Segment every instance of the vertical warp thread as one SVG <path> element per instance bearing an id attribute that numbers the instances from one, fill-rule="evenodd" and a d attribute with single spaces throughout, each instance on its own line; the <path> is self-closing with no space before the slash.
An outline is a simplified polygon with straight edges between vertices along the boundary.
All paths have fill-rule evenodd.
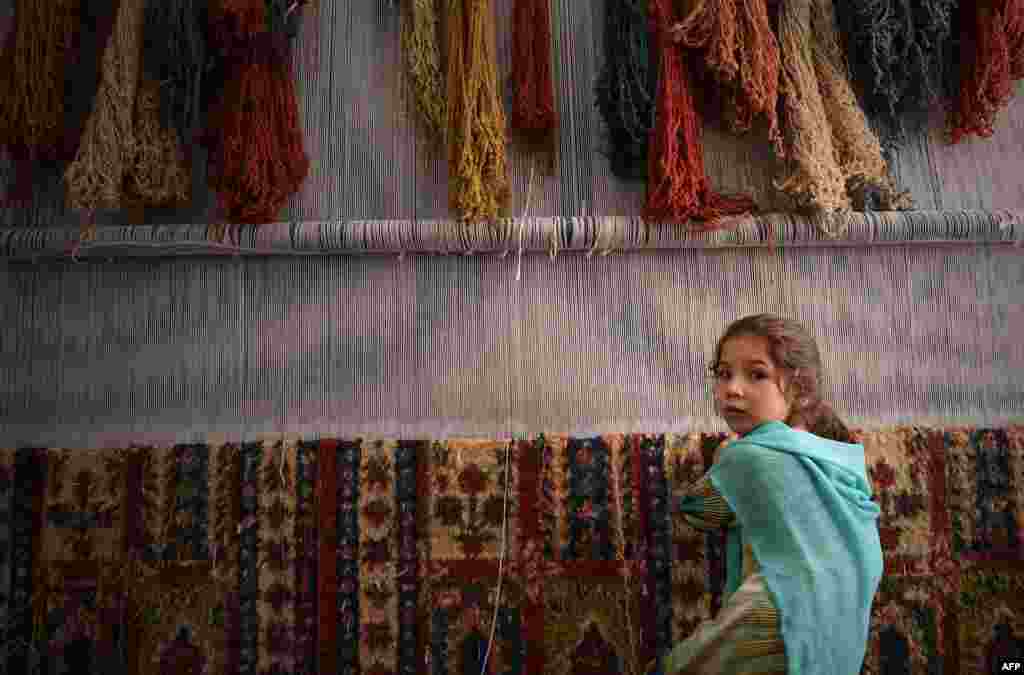
<path id="1" fill-rule="evenodd" d="M 961 84 L 958 98 L 949 116 L 951 142 L 955 144 L 971 134 L 984 138 L 991 137 L 996 115 L 1009 101 L 1013 93 L 1013 81 L 1024 77 L 1024 0 L 977 0 L 972 8 L 966 5 L 962 7 Z"/>
<path id="2" fill-rule="evenodd" d="M 441 22 L 437 10 L 437 0 L 407 0 L 401 36 L 406 65 L 409 74 L 415 102 L 429 142 L 438 145 L 445 143 L 448 114 L 445 96 L 440 38 Z"/>
<path id="3" fill-rule="evenodd" d="M 708 70 L 725 91 L 726 105 L 725 112 L 733 130 L 740 133 L 750 131 L 757 117 L 763 118 L 768 126 L 768 136 L 779 155 L 784 151 L 777 114 L 780 63 L 778 42 L 770 24 L 766 0 L 698 0 L 689 15 L 671 29 L 673 38 L 689 48 L 702 50 Z"/>
<path id="4" fill-rule="evenodd" d="M 655 70 L 650 67 L 650 41 L 648 31 L 647 0 L 607 0 L 605 6 L 604 48 L 605 56 L 595 87 L 596 105 L 606 125 L 610 147 L 607 152 L 612 173 L 623 180 L 646 178 L 648 166 L 648 145 L 653 126 L 656 87 L 651 80 Z"/>
<path id="5" fill-rule="evenodd" d="M 647 220 L 666 222 L 691 220 L 708 222 L 691 227 L 703 231 L 720 229 L 725 225 L 713 221 L 723 216 L 749 213 L 756 206 L 747 196 L 725 196 L 715 193 L 710 187 L 705 173 L 701 140 L 701 121 L 693 100 L 689 65 L 682 49 L 672 41 L 669 30 L 678 20 L 671 0 L 650 0 L 650 24 L 659 61 L 656 115 L 650 143 L 647 195 L 644 216 Z"/>
<path id="6" fill-rule="evenodd" d="M 526 145 L 540 153 L 546 160 L 548 171 L 554 172 L 557 153 L 557 136 L 558 122 L 555 109 L 552 71 L 550 0 L 515 0 L 513 13 L 512 60 L 512 80 L 514 92 L 511 119 L 512 128 Z"/>
<path id="7" fill-rule="evenodd" d="M 135 139 L 133 121 L 133 113 L 140 68 L 145 0 L 121 0 L 112 38 L 104 53 L 100 86 L 75 159 L 66 169 L 64 176 L 68 207 L 75 209 L 88 210 L 101 208 L 116 209 L 121 205 L 122 188 L 126 172 L 135 154 Z"/>
<path id="8" fill-rule="evenodd" d="M 447 83 L 448 103 L 449 200 L 451 208 L 462 221 L 482 221 L 503 216 L 508 208 L 510 193 L 505 150 L 505 118 L 502 99 L 498 96 L 495 57 L 495 30 L 490 0 L 448 0 L 447 35 L 448 43 Z"/>

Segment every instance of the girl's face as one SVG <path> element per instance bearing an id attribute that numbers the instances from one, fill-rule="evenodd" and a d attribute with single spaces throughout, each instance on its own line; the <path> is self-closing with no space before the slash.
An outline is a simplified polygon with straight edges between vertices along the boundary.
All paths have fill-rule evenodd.
<path id="1" fill-rule="evenodd" d="M 781 379 L 783 388 L 788 386 L 769 353 L 769 343 L 766 338 L 752 335 L 741 335 L 730 338 L 722 345 L 717 372 L 714 377 L 714 397 L 717 412 L 722 415 L 731 429 L 739 435 L 745 435 L 762 423 L 770 421 L 785 421 L 790 411 L 790 405 L 778 383 Z"/>

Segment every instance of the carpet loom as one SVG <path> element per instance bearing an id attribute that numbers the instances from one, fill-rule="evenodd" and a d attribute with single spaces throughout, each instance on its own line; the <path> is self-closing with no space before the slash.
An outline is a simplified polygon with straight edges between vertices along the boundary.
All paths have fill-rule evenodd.
<path id="1" fill-rule="evenodd" d="M 708 176 L 718 189 L 750 192 L 770 213 L 738 220 L 732 229 L 693 236 L 680 227 L 642 223 L 643 185 L 612 178 L 592 92 L 602 53 L 603 1 L 552 0 L 552 44 L 560 128 L 558 173 L 545 177 L 514 147 L 508 154 L 515 218 L 483 227 L 459 227 L 447 210 L 447 167 L 419 143 L 401 59 L 399 2 L 321 2 L 317 22 L 303 22 L 293 67 L 312 172 L 277 224 L 257 227 L 222 224 L 205 183 L 205 151 L 193 154 L 194 201 L 189 209 L 83 213 L 65 208 L 58 180 L 26 207 L 0 214 L 0 673 L 421 674 L 524 674 L 630 673 L 714 615 L 723 599 L 725 539 L 693 532 L 667 510 L 668 498 L 704 473 L 729 435 L 713 413 L 706 369 L 717 336 L 734 317 L 767 310 L 808 324 L 822 348 L 826 397 L 863 442 L 878 503 L 886 572 L 874 608 L 864 673 L 987 674 L 989 658 L 1024 646 L 1024 399 L 1023 220 L 1024 198 L 1019 175 L 1024 106 L 1019 96 L 1000 117 L 994 138 L 948 146 L 934 129 L 895 150 L 893 171 L 920 211 L 839 215 L 822 222 L 781 213 L 769 149 L 708 124 L 704 140 Z M 498 31 L 497 58 L 503 79 L 511 65 L 510 31 Z M 495 0 L 498 26 L 511 24 L 512 0 Z"/>

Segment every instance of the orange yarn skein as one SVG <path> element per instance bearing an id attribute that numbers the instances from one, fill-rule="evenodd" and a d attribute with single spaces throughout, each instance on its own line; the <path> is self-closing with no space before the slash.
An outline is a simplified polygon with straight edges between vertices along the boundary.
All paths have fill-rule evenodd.
<path id="1" fill-rule="evenodd" d="M 672 0 L 650 0 L 649 20 L 659 61 L 655 122 L 650 141 L 647 195 L 644 217 L 650 221 L 673 222 L 688 220 L 708 221 L 699 225 L 690 225 L 693 229 L 703 231 L 721 229 L 724 225 L 715 221 L 721 217 L 746 213 L 756 208 L 753 200 L 746 196 L 723 196 L 711 190 L 704 168 L 701 119 L 695 105 L 691 88 L 691 75 L 683 48 L 674 42 L 669 29 L 679 21 L 675 13 Z"/>
<path id="2" fill-rule="evenodd" d="M 230 221 L 251 224 L 273 222 L 292 194 L 296 193 L 309 172 L 309 160 L 304 149 L 296 94 L 283 37 L 268 32 L 264 3 L 260 0 L 218 0 L 219 15 L 213 18 L 215 31 L 225 58 L 229 59 L 228 78 L 221 98 L 211 111 L 206 139 L 209 149 L 209 184 L 218 193 L 221 207 Z M 258 18 L 264 22 L 257 31 Z"/>

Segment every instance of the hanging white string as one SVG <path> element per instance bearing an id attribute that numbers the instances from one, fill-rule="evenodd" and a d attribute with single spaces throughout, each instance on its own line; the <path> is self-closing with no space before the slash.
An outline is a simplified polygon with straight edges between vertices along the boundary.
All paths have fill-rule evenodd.
<path id="1" fill-rule="evenodd" d="M 559 251 L 560 245 L 560 228 L 551 228 L 549 235 L 549 257 L 553 262 Z"/>
<path id="2" fill-rule="evenodd" d="M 504 573 L 503 564 L 506 553 L 507 543 L 508 510 L 510 479 L 512 471 L 511 456 L 511 451 L 515 438 L 511 438 L 506 448 L 503 520 L 499 561 L 499 569 L 491 631 L 481 670 L 481 675 L 486 675 L 488 659 L 493 645 L 496 629 L 498 614 L 500 607 L 502 582 Z"/>
<path id="3" fill-rule="evenodd" d="M 521 275 L 521 263 L 523 251 L 523 245 L 524 231 L 527 217 L 530 211 L 532 193 L 534 178 L 535 163 L 531 161 L 531 167 L 526 200 L 523 213 L 520 219 L 518 231 L 518 250 L 516 276 L 515 279 L 518 285 Z"/>
<path id="4" fill-rule="evenodd" d="M 616 504 L 617 512 L 615 523 L 618 553 L 621 559 L 624 588 L 625 619 L 631 656 L 635 662 L 637 658 L 637 641 L 634 635 L 632 614 L 631 610 L 632 578 L 631 560 L 626 557 L 626 543 L 624 501 L 622 482 L 623 454 L 630 452 L 627 443 L 623 442 L 618 454 L 609 446 L 609 456 L 611 487 Z M 633 562 L 637 559 L 641 547 L 634 543 L 633 552 Z"/>
<path id="5" fill-rule="evenodd" d="M 279 470 L 281 481 L 281 489 L 283 490 L 285 487 L 285 475 L 284 470 L 286 450 L 286 445 L 282 440 L 281 445 L 281 449 L 279 466 Z"/>
<path id="6" fill-rule="evenodd" d="M 512 403 L 510 390 L 509 395 L 509 441 L 506 448 L 505 467 L 505 482 L 503 498 L 503 513 L 501 543 L 499 554 L 499 568 L 491 630 L 481 669 L 481 675 L 485 675 L 490 654 L 493 646 L 501 600 L 501 594 L 504 572 L 504 562 L 507 546 L 508 510 L 510 482 L 512 470 L 512 448 L 515 442 L 515 435 L 512 426 Z M 517 256 L 517 267 L 515 281 L 512 289 L 517 318 L 519 315 L 519 286 L 521 279 L 521 263 L 523 248 L 523 232 L 530 210 L 535 171 L 535 163 L 531 161 L 531 168 L 525 205 L 519 225 L 519 248 Z"/>

